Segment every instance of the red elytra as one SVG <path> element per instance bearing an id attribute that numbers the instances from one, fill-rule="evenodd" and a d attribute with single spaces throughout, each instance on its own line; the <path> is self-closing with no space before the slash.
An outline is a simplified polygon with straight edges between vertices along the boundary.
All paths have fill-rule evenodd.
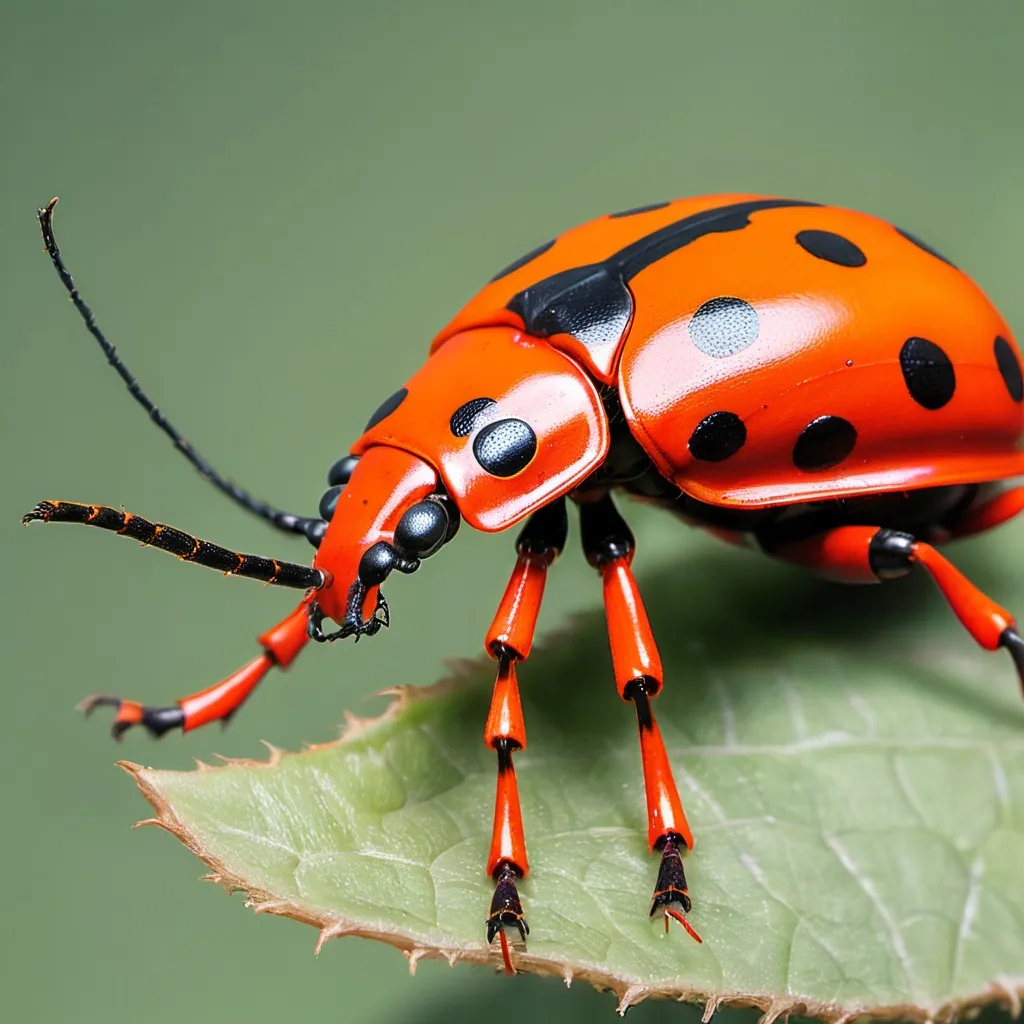
<path id="1" fill-rule="evenodd" d="M 307 591 L 297 610 L 261 637 L 262 655 L 213 687 L 161 708 L 101 695 L 84 703 L 116 707 L 114 735 L 138 723 L 154 734 L 230 718 L 271 666 L 288 667 L 307 641 L 375 634 L 390 618 L 380 587 L 391 573 L 410 573 L 452 539 L 461 520 L 490 533 L 526 520 L 517 540 L 517 563 L 484 645 L 499 666 L 484 742 L 498 753 L 498 782 L 488 870 L 496 884 L 485 932 L 513 971 L 507 929 L 528 933 L 517 885 L 529 868 L 512 754 L 527 742 L 515 665 L 530 654 L 548 568 L 566 543 L 567 498 L 578 507 L 584 553 L 601 575 L 615 684 L 637 714 L 647 802 L 649 846 L 662 858 L 650 912 L 679 920 L 696 939 L 682 857 L 694 844 L 650 702 L 663 685 L 661 660 L 631 567 L 635 541 L 612 501 L 615 490 L 642 497 L 728 541 L 756 544 L 767 553 L 845 582 L 879 582 L 923 567 L 980 646 L 1007 649 L 1024 677 L 1024 645 L 1012 616 L 967 581 L 937 550 L 937 544 L 996 526 L 1024 509 L 1024 489 L 999 486 L 1024 472 L 1024 377 L 1016 344 L 1006 323 L 972 280 L 921 240 L 875 217 L 809 202 L 746 194 L 683 199 L 601 217 L 557 237 L 500 272 L 439 334 L 423 367 L 376 411 L 363 434 L 332 468 L 318 518 L 271 509 L 221 477 L 154 407 L 101 333 L 61 259 L 52 231 L 53 202 L 38 212 L 48 253 L 86 324 L 136 398 L 202 474 L 235 501 L 286 532 L 303 534 L 318 547 L 312 566 L 240 554 L 111 507 L 44 501 L 24 520 L 79 522 L 110 529 L 203 565 Z"/>

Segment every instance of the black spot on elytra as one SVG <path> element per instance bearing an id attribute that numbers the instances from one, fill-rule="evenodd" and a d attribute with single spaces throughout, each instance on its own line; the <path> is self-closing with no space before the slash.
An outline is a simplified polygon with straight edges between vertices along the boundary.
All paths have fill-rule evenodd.
<path id="1" fill-rule="evenodd" d="M 407 396 L 408 392 L 406 388 L 401 388 L 389 397 L 377 408 L 368 421 L 364 430 L 368 430 L 375 426 L 396 410 L 400 406 Z"/>
<path id="2" fill-rule="evenodd" d="M 855 447 L 857 436 L 856 428 L 847 420 L 839 416 L 827 415 L 819 417 L 807 425 L 798 437 L 793 450 L 793 461 L 798 468 L 807 472 L 817 472 L 833 467 L 848 457 Z"/>
<path id="3" fill-rule="evenodd" d="M 700 461 L 717 462 L 725 460 L 740 450 L 745 442 L 747 434 L 745 426 L 741 418 L 734 413 L 726 411 L 717 411 L 704 418 L 693 431 L 688 442 L 688 447 L 692 456 Z"/>
<path id="4" fill-rule="evenodd" d="M 999 371 L 1011 397 L 1016 402 L 1021 402 L 1024 397 L 1024 379 L 1015 346 L 1005 338 L 999 336 L 995 339 L 994 352 Z"/>
<path id="5" fill-rule="evenodd" d="M 474 456 L 485 471 L 496 477 L 510 477 L 521 471 L 532 461 L 537 451 L 537 438 L 532 428 L 525 421 L 515 418 L 508 418 L 491 423 L 480 430 L 473 443 Z"/>
<path id="6" fill-rule="evenodd" d="M 867 259 L 862 250 L 853 242 L 838 234 L 823 230 L 809 229 L 800 232 L 795 236 L 797 242 L 805 251 L 819 259 L 844 267 L 860 267 L 866 265 Z"/>
<path id="7" fill-rule="evenodd" d="M 953 397 L 956 386 L 955 370 L 951 361 L 941 347 L 925 338 L 911 337 L 902 346 L 899 357 L 901 369 L 908 391 L 916 403 L 929 410 L 937 410 L 947 404 Z"/>
<path id="8" fill-rule="evenodd" d="M 757 339 L 759 327 L 758 315 L 753 306 L 739 298 L 724 296 L 711 299 L 702 304 L 693 315 L 688 326 L 689 335 L 698 349 L 707 355 L 716 358 L 728 357 L 746 348 Z"/>
<path id="9" fill-rule="evenodd" d="M 493 283 L 521 268 L 551 249 L 557 239 L 551 239 L 551 240 L 539 246 L 520 257 L 505 267 L 490 279 L 488 283 Z"/>
<path id="10" fill-rule="evenodd" d="M 486 397 L 480 397 L 471 400 L 460 406 L 452 415 L 449 422 L 450 432 L 457 437 L 466 437 L 471 434 L 478 419 L 484 411 L 496 405 L 496 400 Z"/>
<path id="11" fill-rule="evenodd" d="M 920 249 L 950 266 L 956 269 L 956 265 L 941 253 L 928 244 L 909 232 L 894 226 L 896 231 L 904 238 Z"/>
<path id="12" fill-rule="evenodd" d="M 670 205 L 670 201 L 663 201 L 616 212 L 609 215 L 610 219 L 615 219 L 628 217 L 665 208 Z"/>

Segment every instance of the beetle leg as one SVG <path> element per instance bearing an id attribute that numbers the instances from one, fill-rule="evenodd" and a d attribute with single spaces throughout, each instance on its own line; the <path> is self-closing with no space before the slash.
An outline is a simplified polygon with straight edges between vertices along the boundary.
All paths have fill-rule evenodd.
<path id="1" fill-rule="evenodd" d="M 1020 514 L 1024 509 L 1024 487 L 1015 487 L 999 493 L 966 510 L 950 527 L 950 535 L 956 538 L 970 536 L 996 527 Z"/>
<path id="2" fill-rule="evenodd" d="M 218 719 L 226 724 L 263 678 L 272 666 L 288 667 L 308 640 L 309 607 L 311 598 L 307 598 L 284 620 L 259 638 L 264 652 L 248 664 L 212 687 L 177 700 L 175 706 L 153 707 L 107 695 L 97 695 L 88 698 L 78 706 L 88 714 L 98 707 L 110 706 L 117 710 L 111 732 L 115 739 L 120 740 L 125 731 L 135 725 L 141 725 L 157 738 L 176 726 L 186 732 Z"/>
<path id="3" fill-rule="evenodd" d="M 829 578 L 843 582 L 874 583 L 905 575 L 918 564 L 928 573 L 961 623 L 980 646 L 988 650 L 1008 649 L 1024 689 L 1024 641 L 1013 616 L 974 585 L 933 546 L 919 541 L 910 534 L 878 527 L 848 526 L 834 529 L 798 542 L 783 545 L 772 551 L 776 556 L 812 569 Z"/>
<path id="4" fill-rule="evenodd" d="M 489 945 L 499 936 L 502 960 L 507 974 L 515 973 L 506 930 L 515 928 L 523 945 L 529 932 L 516 883 L 528 874 L 529 868 L 512 752 L 526 747 L 526 735 L 515 665 L 528 657 L 531 649 L 548 569 L 564 546 L 568 527 L 564 500 L 535 512 L 517 538 L 517 563 L 486 638 L 486 651 L 498 661 L 498 670 L 485 730 L 485 744 L 497 752 L 498 772 L 494 819 L 487 871 L 496 884 L 485 928 Z"/>
<path id="5" fill-rule="evenodd" d="M 662 664 L 641 597 L 630 566 L 635 545 L 630 529 L 618 512 L 608 494 L 597 501 L 580 505 L 582 541 L 587 561 L 602 573 L 604 600 L 614 674 L 620 697 L 634 703 L 637 718 L 647 806 L 649 849 L 662 855 L 650 911 L 651 917 L 662 911 L 667 926 L 670 918 L 677 919 L 696 941 L 702 941 L 685 917 L 692 907 L 682 863 L 682 854 L 693 847 L 693 838 L 680 800 L 665 746 L 649 702 L 660 691 L 663 679 Z"/>

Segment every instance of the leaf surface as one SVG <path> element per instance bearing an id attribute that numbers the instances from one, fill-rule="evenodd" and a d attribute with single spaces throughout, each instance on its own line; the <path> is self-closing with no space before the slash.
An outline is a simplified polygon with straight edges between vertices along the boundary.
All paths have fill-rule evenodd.
<path id="1" fill-rule="evenodd" d="M 532 870 L 520 888 L 531 929 L 528 953 L 516 957 L 519 969 L 582 979 L 617 992 L 624 1007 L 652 994 L 838 1019 L 864 1012 L 929 1020 L 999 1000 L 1014 1008 L 1024 985 L 1024 707 L 1008 658 L 976 650 L 926 581 L 897 581 L 881 587 L 839 587 L 723 551 L 640 579 L 666 665 L 666 688 L 654 703 L 697 843 L 685 862 L 703 946 L 647 917 L 657 863 L 646 853 L 644 801 L 633 713 L 614 693 L 600 612 L 587 613 L 537 651 L 520 673 L 530 745 L 515 756 Z M 425 955 L 494 963 L 482 936 L 492 888 L 482 869 L 489 845 L 496 760 L 481 742 L 494 664 L 482 661 L 461 667 L 458 680 L 420 691 L 404 690 L 381 720 L 351 723 L 342 740 L 296 753 L 184 773 L 127 766 L 166 827 L 210 865 L 216 881 L 247 890 L 256 909 L 299 918 L 322 929 L 321 939 L 353 933 L 391 942 L 415 961 Z M 981 563 L 959 560 L 995 596 L 1010 603 L 1015 587 Z"/>

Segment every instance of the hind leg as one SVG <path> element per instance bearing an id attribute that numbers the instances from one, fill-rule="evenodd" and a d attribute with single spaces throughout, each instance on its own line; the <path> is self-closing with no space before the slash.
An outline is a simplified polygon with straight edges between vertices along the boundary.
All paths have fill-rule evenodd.
<path id="1" fill-rule="evenodd" d="M 932 545 L 918 541 L 910 534 L 878 527 L 848 526 L 834 529 L 801 541 L 780 546 L 771 552 L 777 557 L 806 567 L 834 580 L 857 583 L 875 583 L 905 575 L 918 565 L 928 573 L 961 623 L 979 645 L 988 650 L 1007 649 L 1024 688 L 1024 641 L 1013 616 L 973 584 Z M 977 513 L 985 521 L 984 508 L 989 507 L 988 518 L 1003 521 L 1015 513 L 1003 514 L 1024 496 L 1023 491 L 1006 505 L 982 506 Z"/>
<path id="2" fill-rule="evenodd" d="M 991 529 L 1008 521 L 1024 511 L 1024 487 L 1015 487 L 999 493 L 967 509 L 950 528 L 950 537 L 955 538 L 966 537 Z"/>

